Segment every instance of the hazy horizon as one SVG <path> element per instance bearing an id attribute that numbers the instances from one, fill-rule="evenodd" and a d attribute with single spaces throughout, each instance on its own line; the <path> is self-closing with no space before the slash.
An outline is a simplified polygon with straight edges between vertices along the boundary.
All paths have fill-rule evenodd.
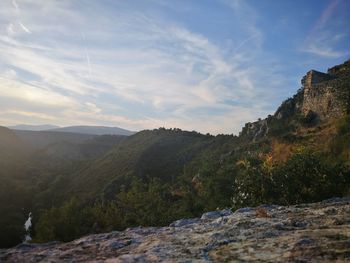
<path id="1" fill-rule="evenodd" d="M 0 119 L 0 126 L 11 126 L 19 124 L 39 125 L 48 124 L 62 126 L 85 125 L 117 127 L 133 131 L 163 127 L 213 133 L 237 134 L 245 123 L 273 114 L 282 101 L 295 93 L 301 87 L 300 78 L 310 69 L 326 71 L 328 67 L 341 63 L 350 58 L 349 42 L 350 38 L 350 2 L 345 0 L 299 1 L 238 1 L 234 0 L 210 1 L 107 1 L 61 1 L 5 0 L 0 3 Z"/>

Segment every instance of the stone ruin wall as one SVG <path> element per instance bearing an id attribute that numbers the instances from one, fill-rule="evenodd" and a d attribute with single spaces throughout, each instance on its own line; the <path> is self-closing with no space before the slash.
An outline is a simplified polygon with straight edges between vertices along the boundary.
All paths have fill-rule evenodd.
<path id="1" fill-rule="evenodd" d="M 343 64 L 328 69 L 327 73 L 324 73 L 313 70 L 309 71 L 302 79 L 301 82 L 303 87 L 298 92 L 299 98 L 288 100 L 284 103 L 289 103 L 289 110 L 300 112 L 305 116 L 310 112 L 316 113 L 318 119 L 322 121 L 340 117 L 346 115 L 347 109 L 350 113 L 350 101 L 350 94 L 346 90 L 346 83 L 350 83 L 350 59 Z M 250 122 L 245 125 L 240 133 L 240 136 L 249 136 L 253 141 L 259 138 L 266 136 L 269 130 L 267 119 L 263 119 L 255 122 Z M 283 110 L 279 109 L 274 116 L 278 119 L 283 119 Z M 294 100 L 295 105 L 291 104 Z"/>
<path id="2" fill-rule="evenodd" d="M 302 80 L 302 84 L 304 88 L 303 101 L 302 105 L 301 110 L 304 115 L 307 115 L 310 111 L 317 114 L 317 116 L 320 120 L 324 120 L 334 118 L 338 118 L 346 114 L 346 107 L 341 99 L 342 94 L 340 94 L 342 80 L 335 78 L 331 75 L 315 71 L 309 71 L 306 76 L 304 76 Z"/>

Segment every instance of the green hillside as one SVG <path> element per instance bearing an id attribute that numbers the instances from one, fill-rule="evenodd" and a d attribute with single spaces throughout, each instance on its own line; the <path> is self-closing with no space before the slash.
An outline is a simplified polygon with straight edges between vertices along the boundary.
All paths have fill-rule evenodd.
<path id="1" fill-rule="evenodd" d="M 40 193 L 47 191 L 49 186 L 56 183 L 61 174 L 68 174 L 90 160 L 101 156 L 111 149 L 118 143 L 124 139 L 124 136 L 98 136 L 90 139 L 90 135 L 86 140 L 81 139 L 76 142 L 67 142 L 67 135 L 62 137 L 60 132 L 56 138 L 54 134 L 50 134 L 50 140 L 56 143 L 46 145 L 47 141 L 45 137 L 43 140 L 39 139 L 42 142 L 46 140 L 44 148 L 37 149 L 38 144 L 30 144 L 23 140 L 13 131 L 4 127 L 0 127 L 0 214 L 2 215 L 0 219 L 0 227 L 2 234 L 0 237 L 0 247 L 8 247 L 19 243 L 23 239 L 24 233 L 23 225 L 29 212 L 36 207 L 49 207 L 54 204 L 50 195 L 47 199 L 40 199 Z M 33 135 L 35 132 L 30 132 L 30 138 L 40 138 L 43 132 L 37 132 L 38 134 Z"/>
<path id="2" fill-rule="evenodd" d="M 134 178 L 146 181 L 152 178 L 157 178 L 162 182 L 167 182 L 174 183 L 183 172 L 184 166 L 199 155 L 206 149 L 215 145 L 217 139 L 213 136 L 208 136 L 193 132 L 187 132 L 177 129 L 171 130 L 159 129 L 150 131 L 143 131 L 124 139 L 105 155 L 93 161 L 84 163 L 80 168 L 60 177 L 58 182 L 51 184 L 52 190 L 46 191 L 50 196 L 53 192 L 60 196 L 60 200 L 68 199 L 73 196 L 86 200 L 98 198 L 112 199 L 123 188 L 128 188 Z M 59 185 L 65 186 L 62 190 Z"/>
<path id="3" fill-rule="evenodd" d="M 2 162 L 5 164 L 6 161 L 12 158 L 19 157 L 27 153 L 28 148 L 27 146 L 14 132 L 7 128 L 3 127 L 0 126 L 0 162 Z"/>
<path id="4" fill-rule="evenodd" d="M 310 70 L 302 80 L 303 87 L 292 97 L 283 102 L 274 115 L 245 125 L 239 136 L 225 135 L 214 136 L 173 129 L 146 130 L 127 137 L 99 137 L 73 142 L 59 140 L 40 149 L 32 147 L 32 154 L 19 158 L 14 166 L 9 165 L 0 174 L 3 189 L 0 208 L 4 216 L 0 225 L 8 233 L 1 241 L 1 246 L 9 246 L 18 243 L 22 234 L 20 228 L 23 223 L 23 216 L 11 221 L 14 214 L 30 211 L 34 213 L 34 228 L 32 234 L 36 241 L 60 240 L 67 241 L 84 234 L 123 229 L 130 226 L 147 225 L 165 225 L 176 219 L 197 216 L 204 212 L 221 208 L 236 208 L 266 203 L 289 204 L 313 201 L 350 194 L 350 116 L 350 60 L 342 64 L 329 69 L 326 74 Z M 15 136 L 4 129 L 3 140 L 10 147 L 7 153 L 12 151 L 11 145 L 22 145 Z M 7 191 L 9 185 L 14 191 Z M 17 232 L 11 231 L 15 227 Z"/>

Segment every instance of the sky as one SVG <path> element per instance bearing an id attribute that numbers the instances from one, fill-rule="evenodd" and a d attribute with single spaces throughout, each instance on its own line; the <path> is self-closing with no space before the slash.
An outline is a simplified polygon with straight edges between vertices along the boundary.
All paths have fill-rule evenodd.
<path id="1" fill-rule="evenodd" d="M 237 134 L 245 123 L 273 114 L 282 101 L 293 95 L 301 87 L 300 80 L 309 69 L 323 71 L 350 58 L 350 1 L 346 0 L 264 0 L 248 0 L 244 1 L 228 0 L 95 0 L 0 0 L 0 124 L 5 126 L 18 124 L 93 125 L 116 126 L 136 131 L 161 127 L 172 127 L 214 134 Z"/>

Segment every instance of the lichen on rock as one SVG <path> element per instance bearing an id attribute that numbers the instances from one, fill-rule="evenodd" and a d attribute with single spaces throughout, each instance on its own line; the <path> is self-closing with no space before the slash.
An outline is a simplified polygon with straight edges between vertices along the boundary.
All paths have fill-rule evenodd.
<path id="1" fill-rule="evenodd" d="M 194 262 L 322 262 L 350 262 L 350 198 L 335 198 L 323 202 L 290 206 L 264 205 L 256 208 L 240 209 L 233 213 L 229 210 L 218 211 L 206 213 L 201 218 L 181 220 L 174 222 L 168 227 L 139 227 L 109 233 L 86 236 L 68 243 L 29 244 L 25 244 L 0 252 L 0 262 Z"/>

